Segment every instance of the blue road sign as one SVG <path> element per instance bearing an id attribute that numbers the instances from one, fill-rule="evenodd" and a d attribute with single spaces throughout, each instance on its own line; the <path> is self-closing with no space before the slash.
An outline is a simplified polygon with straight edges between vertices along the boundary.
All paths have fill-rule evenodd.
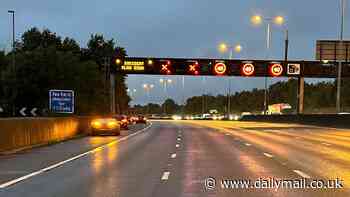
<path id="1" fill-rule="evenodd" d="M 49 93 L 49 107 L 51 112 L 58 113 L 74 113 L 74 91 L 70 90 L 50 90 Z"/>

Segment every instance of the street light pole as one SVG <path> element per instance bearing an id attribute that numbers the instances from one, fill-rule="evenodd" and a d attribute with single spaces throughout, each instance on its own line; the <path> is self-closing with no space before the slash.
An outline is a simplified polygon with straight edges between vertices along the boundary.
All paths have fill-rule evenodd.
<path id="1" fill-rule="evenodd" d="M 267 25 L 267 31 L 266 46 L 267 50 L 266 55 L 268 60 L 270 53 L 271 37 L 271 29 L 270 20 L 268 20 Z M 268 87 L 268 80 L 267 76 L 265 76 L 264 81 L 264 113 L 266 116 L 268 108 L 267 103 Z"/>
<path id="2" fill-rule="evenodd" d="M 239 44 L 238 44 L 234 46 L 232 44 L 232 46 L 225 43 L 221 43 L 218 47 L 219 51 L 223 53 L 226 53 L 228 50 L 229 56 L 230 61 L 233 57 L 233 55 L 234 49 L 236 53 L 240 53 L 242 49 L 242 46 Z M 227 107 L 226 105 L 227 118 L 230 114 L 231 108 L 231 100 L 230 102 L 231 94 L 231 79 L 228 75 L 227 83 L 228 81 L 227 88 Z"/>
<path id="3" fill-rule="evenodd" d="M 16 108 L 15 99 L 17 92 L 17 85 L 16 74 L 15 57 L 15 11 L 13 10 L 8 10 L 8 13 L 11 14 L 12 14 L 12 67 L 13 77 L 15 85 L 15 87 L 13 91 L 12 110 L 12 115 L 15 116 L 16 112 Z"/>
<path id="4" fill-rule="evenodd" d="M 336 109 L 337 113 L 340 113 L 341 111 L 341 90 L 342 66 L 342 60 L 339 60 L 338 63 L 338 69 L 337 82 L 337 86 L 336 103 Z M 340 48 L 343 48 L 343 40 L 344 24 L 345 6 L 345 0 L 341 0 L 341 18 L 340 35 Z"/>
<path id="5" fill-rule="evenodd" d="M 267 59 L 268 59 L 270 55 L 271 41 L 271 27 L 272 23 L 276 24 L 277 25 L 283 25 L 284 23 L 284 18 L 281 16 L 269 17 L 265 18 L 259 15 L 256 15 L 251 17 L 251 21 L 254 25 L 258 25 L 265 21 L 267 23 L 267 27 L 266 49 L 267 49 L 266 53 Z M 268 106 L 268 79 L 266 75 L 265 79 L 264 88 L 264 114 L 267 114 Z"/>

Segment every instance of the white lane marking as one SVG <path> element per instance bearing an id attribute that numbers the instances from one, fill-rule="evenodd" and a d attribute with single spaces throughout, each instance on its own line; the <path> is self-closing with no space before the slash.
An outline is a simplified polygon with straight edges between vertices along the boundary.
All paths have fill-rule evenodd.
<path id="1" fill-rule="evenodd" d="M 176 158 L 176 154 L 175 153 L 171 155 L 171 158 Z"/>
<path id="2" fill-rule="evenodd" d="M 152 123 L 150 123 L 150 125 L 143 129 L 127 136 L 123 137 L 119 139 L 106 144 L 99 147 L 97 147 L 91 150 L 81 154 L 75 156 L 66 160 L 59 162 L 55 164 L 39 170 L 26 175 L 12 180 L 4 183 L 0 185 L 0 189 L 4 189 L 4 188 L 8 187 L 17 183 L 33 177 L 37 175 L 41 174 L 45 172 L 61 166 L 65 164 L 90 154 L 100 151 L 105 148 L 112 145 L 128 139 L 143 132 L 152 126 Z"/>
<path id="3" fill-rule="evenodd" d="M 168 180 L 169 178 L 170 173 L 171 172 L 168 171 L 164 172 L 161 178 L 161 180 Z"/>
<path id="4" fill-rule="evenodd" d="M 326 146 L 331 146 L 331 144 L 323 142 L 324 143 L 320 143 Z"/>
<path id="5" fill-rule="evenodd" d="M 304 178 L 310 179 L 311 177 L 307 174 L 299 170 L 294 170 L 292 171 Z"/>
<path id="6" fill-rule="evenodd" d="M 273 158 L 274 156 L 268 153 L 263 153 L 266 157 Z"/>
<path id="7" fill-rule="evenodd" d="M 177 149 L 180 145 L 178 144 L 176 144 Z"/>
<path id="8" fill-rule="evenodd" d="M 251 144 L 247 143 L 244 144 L 247 146 L 251 146 Z"/>

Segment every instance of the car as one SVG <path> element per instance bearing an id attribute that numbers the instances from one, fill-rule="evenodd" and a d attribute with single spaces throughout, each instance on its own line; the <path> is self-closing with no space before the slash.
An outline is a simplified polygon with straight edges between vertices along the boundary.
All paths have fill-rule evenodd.
<path id="1" fill-rule="evenodd" d="M 120 124 L 118 120 L 114 118 L 96 118 L 91 121 L 91 135 L 120 135 Z"/>
<path id="2" fill-rule="evenodd" d="M 136 120 L 136 123 L 141 123 L 146 124 L 147 122 L 147 118 L 143 116 L 139 115 Z"/>
<path id="3" fill-rule="evenodd" d="M 114 117 L 119 121 L 120 127 L 121 128 L 127 130 L 128 128 L 128 126 L 130 122 L 127 116 L 122 115 L 118 115 Z"/>

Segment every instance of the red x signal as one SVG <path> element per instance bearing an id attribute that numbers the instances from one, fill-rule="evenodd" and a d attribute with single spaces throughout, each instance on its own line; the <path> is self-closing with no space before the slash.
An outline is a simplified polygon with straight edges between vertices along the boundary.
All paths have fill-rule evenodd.
<path id="1" fill-rule="evenodd" d="M 199 73 L 199 65 L 197 61 L 196 61 L 192 63 L 188 66 L 188 73 L 195 75 L 198 75 Z"/>

